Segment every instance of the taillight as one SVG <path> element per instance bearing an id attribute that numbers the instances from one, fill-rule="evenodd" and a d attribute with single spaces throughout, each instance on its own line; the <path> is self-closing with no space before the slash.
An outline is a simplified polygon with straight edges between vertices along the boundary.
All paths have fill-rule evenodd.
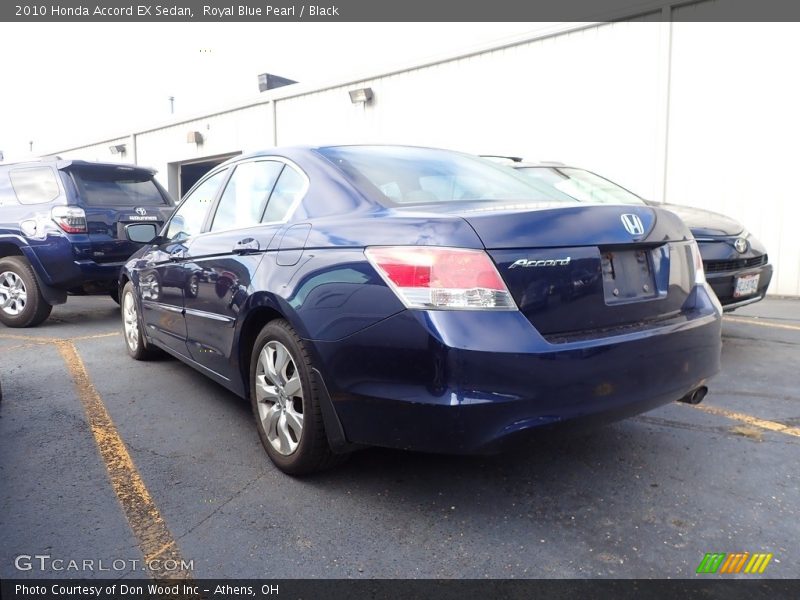
<path id="1" fill-rule="evenodd" d="M 396 247 L 373 247 L 365 249 L 365 256 L 408 308 L 437 309 L 480 309 L 515 310 L 516 306 L 494 264 L 486 253 L 481 250 L 435 247 L 400 246 Z"/>
<path id="2" fill-rule="evenodd" d="M 691 241 L 690 245 L 694 266 L 695 284 L 702 284 L 706 283 L 702 258 L 699 248 L 696 241 Z"/>
<path id="3" fill-rule="evenodd" d="M 68 233 L 87 233 L 87 228 L 86 215 L 82 208 L 66 206 L 57 206 L 52 209 L 51 214 L 52 220 L 64 231 Z"/>

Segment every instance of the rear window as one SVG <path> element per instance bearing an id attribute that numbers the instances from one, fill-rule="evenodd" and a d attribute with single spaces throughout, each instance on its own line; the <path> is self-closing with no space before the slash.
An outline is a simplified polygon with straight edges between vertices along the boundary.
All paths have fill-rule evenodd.
<path id="1" fill-rule="evenodd" d="M 442 150 L 396 146 L 345 146 L 320 148 L 319 152 L 339 168 L 365 193 L 386 205 L 405 205 L 473 201 L 515 201 L 528 202 L 559 201 L 574 202 L 573 198 L 550 186 L 542 186 L 518 174 L 508 167 L 497 165 L 485 160 L 465 154 Z"/>
<path id="2" fill-rule="evenodd" d="M 544 186 L 550 186 L 572 197 L 581 202 L 590 202 L 608 204 L 622 204 L 645 205 L 644 201 L 634 194 L 610 181 L 591 172 L 582 169 L 561 167 L 522 167 L 517 170 L 535 182 Z"/>
<path id="3" fill-rule="evenodd" d="M 72 177 L 85 204 L 91 206 L 159 206 L 168 204 L 167 200 L 161 193 L 149 172 L 129 168 L 120 167 L 111 169 L 106 168 L 102 169 L 86 168 L 71 170 Z"/>

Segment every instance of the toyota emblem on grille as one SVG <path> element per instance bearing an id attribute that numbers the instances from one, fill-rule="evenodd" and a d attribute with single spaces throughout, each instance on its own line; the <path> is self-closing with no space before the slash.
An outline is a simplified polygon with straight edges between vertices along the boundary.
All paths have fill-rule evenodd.
<path id="1" fill-rule="evenodd" d="M 139 207 L 135 209 L 135 211 L 138 215 L 143 216 L 147 214 L 147 212 L 145 208 L 143 208 Z"/>
<path id="2" fill-rule="evenodd" d="M 644 227 L 639 215 L 629 213 L 621 215 L 621 220 L 624 227 L 632 236 L 644 235 Z"/>
<path id="3" fill-rule="evenodd" d="M 748 248 L 748 244 L 745 238 L 737 238 L 734 243 L 734 248 L 740 253 L 746 252 Z"/>

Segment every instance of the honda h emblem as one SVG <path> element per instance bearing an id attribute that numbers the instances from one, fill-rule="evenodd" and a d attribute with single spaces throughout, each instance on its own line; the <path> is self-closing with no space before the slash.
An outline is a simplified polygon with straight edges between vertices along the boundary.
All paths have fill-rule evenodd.
<path id="1" fill-rule="evenodd" d="M 135 211 L 138 215 L 143 216 L 147 214 L 147 212 L 145 208 L 143 208 L 139 207 L 135 209 Z"/>
<path id="2" fill-rule="evenodd" d="M 621 220 L 624 227 L 631 235 L 635 236 L 644 235 L 644 227 L 639 215 L 629 213 L 621 215 Z"/>

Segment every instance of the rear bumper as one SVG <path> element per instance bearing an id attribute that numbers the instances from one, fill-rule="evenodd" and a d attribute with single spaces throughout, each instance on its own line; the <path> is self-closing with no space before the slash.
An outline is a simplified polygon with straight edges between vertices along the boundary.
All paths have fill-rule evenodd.
<path id="1" fill-rule="evenodd" d="M 28 246 L 23 247 L 23 251 L 44 284 L 59 290 L 68 290 L 88 283 L 115 288 L 121 269 L 126 261 L 100 263 L 82 256 L 85 252 L 83 246 L 64 235 L 48 235 L 45 240 L 31 240 Z"/>
<path id="2" fill-rule="evenodd" d="M 730 311 L 763 299 L 766 294 L 773 274 L 773 268 L 771 264 L 767 264 L 760 267 L 728 272 L 706 274 L 706 279 L 717 296 L 725 311 Z M 752 274 L 759 274 L 759 285 L 756 293 L 750 296 L 738 297 L 733 296 L 737 277 Z"/>
<path id="3" fill-rule="evenodd" d="M 109 289 L 116 289 L 118 282 L 121 270 L 126 261 L 110 263 L 97 263 L 93 261 L 76 261 L 75 264 L 80 274 L 80 283 L 92 283 L 102 285 L 108 284 Z"/>
<path id="4" fill-rule="evenodd" d="M 704 383 L 719 370 L 721 316 L 704 288 L 698 288 L 696 308 L 682 319 L 665 326 L 593 340 L 555 344 L 547 343 L 519 312 L 404 311 L 346 339 L 335 342 L 312 342 L 324 368 L 322 373 L 348 442 L 445 453 L 472 453 L 493 451 L 531 429 L 569 423 L 596 425 L 646 411 L 679 398 Z"/>

